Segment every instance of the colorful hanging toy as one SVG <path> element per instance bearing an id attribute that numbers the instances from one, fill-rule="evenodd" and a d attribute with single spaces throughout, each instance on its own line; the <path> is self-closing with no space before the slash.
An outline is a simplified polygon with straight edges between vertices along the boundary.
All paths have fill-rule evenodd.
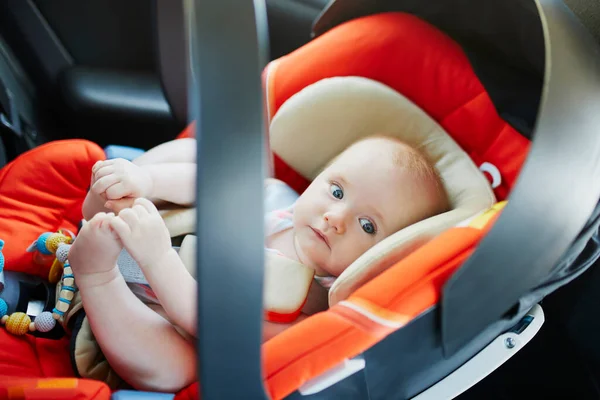
<path id="1" fill-rule="evenodd" d="M 57 232 L 47 232 L 42 234 L 27 248 L 27 252 L 32 252 L 42 255 L 45 259 L 50 256 L 54 258 L 48 277 L 49 283 L 57 283 L 62 278 L 62 288 L 57 302 L 52 312 L 45 311 L 36 316 L 33 322 L 27 313 L 17 312 L 7 315 L 8 309 L 7 303 L 0 297 L 0 322 L 5 325 L 7 330 L 14 335 L 23 335 L 30 331 L 49 332 L 55 327 L 56 323 L 68 310 L 72 300 L 77 290 L 74 280 L 74 276 L 67 259 L 70 247 L 75 237 L 71 231 L 64 231 L 70 234 L 66 236 L 61 229 Z M 0 240 L 0 273 L 4 267 L 4 256 L 2 252 L 4 241 Z"/>
<path id="2" fill-rule="evenodd" d="M 47 265 L 51 262 L 49 277 L 48 278 L 50 283 L 56 283 L 59 281 L 62 270 L 62 266 L 55 257 L 58 247 L 62 244 L 71 244 L 76 236 L 71 231 L 65 230 L 60 230 L 57 232 L 46 232 L 42 234 L 28 247 L 26 251 L 33 253 L 33 260 L 36 264 Z"/>

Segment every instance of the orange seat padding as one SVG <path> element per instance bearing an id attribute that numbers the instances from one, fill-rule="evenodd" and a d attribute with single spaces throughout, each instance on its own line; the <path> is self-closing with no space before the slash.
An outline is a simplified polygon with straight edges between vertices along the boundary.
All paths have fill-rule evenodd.
<path id="1" fill-rule="evenodd" d="M 48 378 L 44 379 L 28 378 L 24 378 L 17 376 L 0 376 L 0 399 L 42 399 L 65 400 L 79 399 L 98 400 L 109 400 L 111 395 L 110 390 L 106 385 L 101 382 L 83 379 L 69 378 Z"/>
<path id="2" fill-rule="evenodd" d="M 176 137 L 177 139 L 188 138 L 194 138 L 195 136 L 196 123 L 193 120 L 191 123 L 187 125 L 185 129 Z"/>
<path id="3" fill-rule="evenodd" d="M 0 217 L 0 238 L 6 242 L 3 251 L 5 258 L 5 269 L 13 271 L 18 271 L 48 279 L 48 267 L 35 264 L 32 260 L 32 253 L 27 253 L 26 249 L 41 234 L 47 231 L 54 232 L 61 228 L 68 229 L 75 232 L 82 218 L 82 205 L 90 184 L 91 170 L 95 162 L 105 158 L 104 151 L 96 144 L 83 140 L 62 140 L 44 144 L 21 155 L 0 170 L 0 209 L 2 213 Z"/>
<path id="4" fill-rule="evenodd" d="M 289 54 L 270 63 L 263 73 L 269 119 L 273 117 L 284 102 L 305 87 L 323 79 L 336 76 L 359 76 L 380 82 L 399 92 L 413 102 L 439 123 L 468 154 L 479 167 L 484 161 L 496 165 L 502 176 L 502 184 L 494 190 L 497 200 L 504 200 L 512 188 L 529 149 L 529 141 L 517 132 L 498 115 L 492 101 L 474 72 L 467 57 L 459 45 L 439 30 L 413 15 L 395 12 L 368 16 L 352 20 L 336 27 L 304 46 Z M 296 191 L 302 192 L 310 183 L 274 154 L 275 176 L 289 183 Z"/>
<path id="5" fill-rule="evenodd" d="M 43 232 L 65 228 L 75 232 L 82 217 L 81 208 L 90 183 L 91 169 L 95 162 L 105 157 L 102 149 L 94 143 L 83 140 L 66 140 L 51 142 L 24 153 L 0 170 L 0 239 L 4 240 L 5 269 L 39 276 L 43 278 L 48 278 L 48 266 L 35 264 L 31 253 L 26 252 L 27 247 Z M 4 328 L 0 328 L 0 376 L 4 377 L 8 376 L 26 378 L 63 377 L 73 377 L 73 370 L 71 366 L 68 337 L 58 340 L 38 338 L 30 335 L 14 336 L 8 333 Z M 4 378 L 0 383 L 0 392 L 8 387 Z M 88 393 L 87 389 L 82 392 L 80 385 L 77 393 Z M 15 381 L 9 380 L 13 386 Z"/>

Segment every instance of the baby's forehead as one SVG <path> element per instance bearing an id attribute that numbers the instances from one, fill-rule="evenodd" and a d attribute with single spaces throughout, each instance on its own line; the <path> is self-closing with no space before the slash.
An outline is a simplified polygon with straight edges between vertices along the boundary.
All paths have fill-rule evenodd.
<path id="1" fill-rule="evenodd" d="M 357 143 L 346 149 L 337 156 L 330 165 L 334 169 L 344 169 L 350 172 L 356 169 L 360 171 L 364 169 L 386 169 L 390 168 L 406 155 L 408 155 L 409 149 L 405 144 L 382 140 L 366 140 Z"/>

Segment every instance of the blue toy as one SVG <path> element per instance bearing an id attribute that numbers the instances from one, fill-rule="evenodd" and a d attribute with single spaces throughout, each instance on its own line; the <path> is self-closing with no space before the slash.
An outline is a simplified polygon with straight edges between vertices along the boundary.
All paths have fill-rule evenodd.
<path id="1" fill-rule="evenodd" d="M 6 302 L 2 299 L 0 297 L 0 318 L 4 317 L 7 314 L 8 310 L 8 306 Z"/>
<path id="2" fill-rule="evenodd" d="M 4 256 L 2 252 L 4 246 L 4 242 L 1 238 L 0 240 L 0 273 L 2 273 L 4 268 L 5 260 Z"/>

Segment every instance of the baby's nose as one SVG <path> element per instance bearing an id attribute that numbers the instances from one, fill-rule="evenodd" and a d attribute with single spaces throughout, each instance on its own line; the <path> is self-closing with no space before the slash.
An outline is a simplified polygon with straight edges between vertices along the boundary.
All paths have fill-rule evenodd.
<path id="1" fill-rule="evenodd" d="M 324 218 L 328 225 L 332 228 L 339 234 L 345 233 L 346 227 L 346 216 L 344 212 L 336 211 L 332 211 L 325 213 Z"/>

